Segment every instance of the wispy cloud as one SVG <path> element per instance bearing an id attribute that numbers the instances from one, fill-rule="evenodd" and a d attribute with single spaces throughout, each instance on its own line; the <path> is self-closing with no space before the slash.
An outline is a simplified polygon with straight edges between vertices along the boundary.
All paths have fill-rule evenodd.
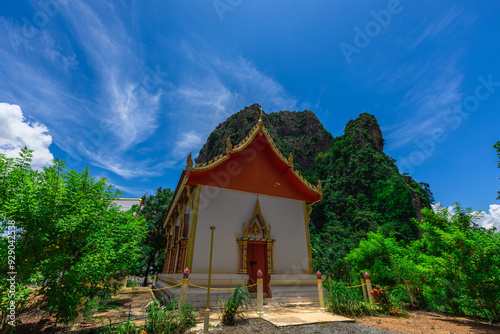
<path id="1" fill-rule="evenodd" d="M 432 66 L 422 67 L 418 70 L 425 73 L 426 78 L 435 78 L 430 80 L 420 80 L 421 73 L 416 75 L 414 79 L 414 86 L 408 90 L 398 108 L 404 115 L 404 121 L 389 125 L 383 129 L 387 132 L 388 150 L 404 147 L 418 139 L 429 137 L 438 130 L 448 131 L 450 129 L 444 129 L 444 124 L 443 119 L 444 115 L 455 113 L 459 107 L 463 95 L 461 91 L 463 79 L 463 75 L 460 69 L 454 60 L 442 61 L 441 66 Z"/>
<path id="2" fill-rule="evenodd" d="M 187 152 L 193 151 L 195 154 L 199 150 L 204 143 L 204 138 L 202 139 L 200 135 L 193 131 L 189 131 L 191 132 L 183 133 L 181 136 L 174 144 L 174 149 L 173 147 L 172 155 L 177 159 L 181 159 L 185 158 Z"/>
<path id="3" fill-rule="evenodd" d="M 76 34 L 81 48 L 85 51 L 89 64 L 92 68 L 100 86 L 99 102 L 104 103 L 104 108 L 100 108 L 104 118 L 117 124 L 111 130 L 113 135 L 119 142 L 119 149 L 124 150 L 146 139 L 154 131 L 160 105 L 159 100 L 162 94 L 162 89 L 154 90 L 140 89 L 145 70 L 147 66 L 141 57 L 140 47 L 137 42 L 131 38 L 129 28 L 125 25 L 124 16 L 120 11 L 123 4 L 119 5 L 115 2 L 101 1 L 99 3 L 75 2 L 65 8 L 64 12 Z"/>
<path id="4" fill-rule="evenodd" d="M 423 42 L 430 39 L 434 38 L 436 36 L 442 31 L 447 28 L 461 15 L 465 8 L 458 8 L 454 7 L 450 11 L 443 14 L 443 15 L 429 23 L 424 27 L 417 27 L 418 35 L 413 41 L 410 45 L 410 48 L 414 48 L 418 46 Z M 427 24 L 424 21 L 423 25 Z"/>
<path id="5" fill-rule="evenodd" d="M 167 46 L 158 44 L 164 53 L 178 53 L 180 66 L 176 70 L 175 82 L 167 80 L 168 75 L 161 70 L 170 64 L 169 60 L 151 64 L 144 59 L 144 42 L 134 30 L 133 13 L 127 1 L 90 0 L 69 2 L 59 8 L 57 24 L 47 24 L 39 33 L 38 37 L 27 41 L 14 50 L 6 39 L 0 39 L 0 62 L 3 66 L 0 83 L 0 100 L 18 105 L 34 120 L 44 124 L 50 129 L 54 142 L 69 155 L 61 158 L 82 160 L 126 178 L 158 176 L 167 168 L 180 167 L 191 150 L 195 155 L 213 128 L 231 114 L 252 103 L 259 102 L 267 112 L 296 108 L 297 103 L 276 80 L 258 69 L 252 62 L 240 56 L 224 56 L 207 46 L 194 46 L 187 41 L 178 43 L 169 40 Z M 0 17 L 0 35 L 21 34 L 23 22 Z"/>
<path id="6" fill-rule="evenodd" d="M 198 68 L 192 72 L 197 76 L 186 75 L 179 82 L 175 89 L 171 90 L 168 94 L 174 113 L 173 117 L 180 117 L 189 119 L 189 126 L 176 136 L 182 139 L 177 141 L 174 151 L 176 156 L 185 156 L 191 151 L 200 149 L 206 138 L 216 125 L 225 120 L 228 116 L 244 107 L 258 102 L 266 112 L 270 112 L 282 110 L 295 110 L 297 106 L 297 100 L 288 94 L 283 86 L 273 78 L 259 70 L 252 62 L 240 56 L 229 59 L 222 56 L 209 47 L 195 49 L 187 42 L 182 42 L 180 48 L 192 65 Z"/>
<path id="7" fill-rule="evenodd" d="M 43 121 L 52 131 L 55 143 L 65 151 L 72 157 L 87 160 L 123 176 L 129 176 L 142 167 L 127 156 L 136 145 L 146 140 L 156 129 L 161 97 L 163 93 L 161 82 L 143 84 L 147 81 L 149 68 L 142 59 L 140 47 L 131 37 L 124 22 L 123 3 L 106 1 L 75 2 L 60 7 L 61 15 L 69 26 L 62 29 L 57 26 L 40 30 L 39 37 L 24 41 L 15 51 L 5 38 L 0 41 L 0 63 L 4 64 L 0 89 L 0 100 L 18 104 L 34 118 Z M 2 35 L 22 36 L 22 23 L 0 17 L 0 31 Z M 67 33 L 76 35 L 68 38 Z M 77 56 L 73 49 L 79 49 Z"/>

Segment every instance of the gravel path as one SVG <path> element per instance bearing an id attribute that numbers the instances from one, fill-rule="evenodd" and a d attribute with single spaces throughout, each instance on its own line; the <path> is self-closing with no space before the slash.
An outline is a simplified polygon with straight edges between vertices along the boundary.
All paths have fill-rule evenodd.
<path id="1" fill-rule="evenodd" d="M 356 333 L 379 334 L 393 334 L 390 332 L 379 330 L 373 328 L 350 322 L 340 322 L 317 324 L 303 325 L 297 326 L 277 327 L 270 323 L 262 319 L 255 318 L 248 320 L 248 323 L 243 323 L 233 326 L 221 326 L 210 330 L 211 333 L 218 334 L 247 334 L 254 333 L 269 334 L 273 333 L 282 334 L 312 334 L 335 333 L 341 333 L 352 334 Z M 203 333 L 203 329 L 191 332 L 194 333 Z"/>

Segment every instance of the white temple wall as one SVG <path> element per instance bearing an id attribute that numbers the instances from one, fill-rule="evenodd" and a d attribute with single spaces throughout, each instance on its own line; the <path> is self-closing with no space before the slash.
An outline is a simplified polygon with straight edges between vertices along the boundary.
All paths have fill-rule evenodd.
<path id="1" fill-rule="evenodd" d="M 236 239 L 243 236 L 243 223 L 247 222 L 253 213 L 257 196 L 256 194 L 211 187 L 202 186 L 195 240 L 193 262 L 191 273 L 208 273 L 210 245 L 210 226 L 215 226 L 212 271 L 217 274 L 237 274 L 238 262 L 238 246 Z M 259 196 L 261 211 L 267 224 L 271 226 L 270 239 L 276 239 L 274 246 L 274 274 L 285 274 L 290 273 L 307 274 L 309 266 L 304 218 L 303 201 L 260 195 Z"/>

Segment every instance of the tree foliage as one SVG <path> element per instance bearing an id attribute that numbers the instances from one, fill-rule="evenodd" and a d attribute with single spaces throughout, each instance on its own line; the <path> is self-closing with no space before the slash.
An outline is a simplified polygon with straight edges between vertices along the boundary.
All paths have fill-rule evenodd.
<path id="1" fill-rule="evenodd" d="M 152 268 L 153 272 L 161 272 L 162 269 L 166 244 L 166 231 L 163 225 L 163 220 L 164 216 L 167 212 L 173 193 L 170 188 L 163 188 L 159 187 L 157 190 L 155 195 L 145 196 L 142 199 L 142 205 L 138 215 L 144 217 L 145 221 L 145 226 L 147 230 L 147 235 L 142 248 L 143 253 L 141 261 L 145 266 L 145 280 L 147 279 L 150 268 Z"/>
<path id="2" fill-rule="evenodd" d="M 6 221 L 14 221 L 18 231 L 15 247 L 15 260 L 16 282 L 26 285 L 34 280 L 42 287 L 39 291 L 49 309 L 55 313 L 58 320 L 67 323 L 77 315 L 78 309 L 82 303 L 88 306 L 93 298 L 109 296 L 116 291 L 117 284 L 107 284 L 112 274 L 115 278 L 135 265 L 140 255 L 139 246 L 146 235 L 142 219 L 136 218 L 132 214 L 120 211 L 110 200 L 122 195 L 106 183 L 106 179 L 94 179 L 86 167 L 82 173 L 66 169 L 63 162 L 55 160 L 53 164 L 42 171 L 38 171 L 30 169 L 31 151 L 25 148 L 19 158 L 13 159 L 0 155 L 0 216 L 4 228 Z M 3 267 L 8 261 L 4 257 L 6 246 L 4 237 L 0 245 L 2 249 L 1 262 Z"/>
<path id="3" fill-rule="evenodd" d="M 453 212 L 443 209 L 436 213 L 429 209 L 423 209 L 424 218 L 421 225 L 423 232 L 422 238 L 405 245 L 397 241 L 395 237 L 386 237 L 381 230 L 370 233 L 367 240 L 361 241 L 359 247 L 351 251 L 346 259 L 352 264 L 354 273 L 369 271 L 372 275 L 372 280 L 378 284 L 393 286 L 409 279 L 413 287 L 418 287 L 421 294 L 420 303 L 425 307 L 461 314 L 478 315 L 493 321 L 500 321 L 500 254 L 500 236 L 495 229 L 480 228 L 475 222 L 477 215 L 470 209 L 463 210 L 460 205 L 456 204 Z"/>

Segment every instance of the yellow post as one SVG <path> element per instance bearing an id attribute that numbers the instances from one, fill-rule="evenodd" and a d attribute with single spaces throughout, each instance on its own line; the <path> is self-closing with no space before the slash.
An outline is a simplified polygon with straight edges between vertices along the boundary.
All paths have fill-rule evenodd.
<path id="1" fill-rule="evenodd" d="M 209 332 L 209 319 L 210 315 L 209 302 L 210 295 L 211 277 L 212 258 L 213 248 L 213 241 L 215 226 L 210 226 L 211 234 L 210 254 L 209 267 L 208 284 L 207 299 L 207 303 L 205 312 L 204 325 L 204 334 L 208 334 Z"/>
<path id="2" fill-rule="evenodd" d="M 156 283 L 158 275 L 156 271 L 154 276 L 152 285 L 154 286 Z"/>
<path id="3" fill-rule="evenodd" d="M 187 266 L 183 272 L 183 277 L 181 287 L 180 299 L 180 303 L 181 305 L 185 304 L 187 300 L 187 296 L 189 281 L 189 274 L 190 272 Z"/>
<path id="4" fill-rule="evenodd" d="M 367 292 L 369 299 L 369 300 L 372 304 L 374 302 L 374 298 L 372 294 L 371 295 L 372 287 L 370 276 L 368 272 L 365 272 L 365 277 Z"/>
<path id="5" fill-rule="evenodd" d="M 83 319 L 83 312 L 84 304 L 87 299 L 86 299 L 82 301 L 81 301 L 78 306 L 78 312 L 77 316 L 73 319 L 70 325 L 70 331 L 74 331 L 79 330 L 81 322 Z M 90 287 L 90 283 L 85 283 L 85 287 Z"/>
<path id="6" fill-rule="evenodd" d="M 263 308 L 263 274 L 261 270 L 259 269 L 257 273 L 257 316 L 262 317 L 264 313 Z"/>
<path id="7" fill-rule="evenodd" d="M 408 291 L 411 303 L 412 306 L 416 306 L 416 301 L 413 289 L 411 287 L 410 282 L 409 280 L 405 280 L 406 288 L 407 286 L 407 291 Z"/>
<path id="8" fill-rule="evenodd" d="M 367 292 L 367 290 L 364 278 L 362 273 L 360 273 L 360 282 L 363 295 L 365 303 L 368 299 Z"/>
<path id="9" fill-rule="evenodd" d="M 122 280 L 120 285 L 120 289 L 125 289 L 127 284 L 128 278 L 128 276 L 125 276 Z"/>
<path id="10" fill-rule="evenodd" d="M 324 299 L 324 295 L 321 276 L 320 270 L 319 272 L 318 270 L 316 274 L 317 278 L 318 291 L 319 297 L 320 311 L 324 311 L 323 312 L 326 310 L 325 305 Z"/>
<path id="11" fill-rule="evenodd" d="M 83 318 L 83 313 L 81 312 L 79 312 L 76 317 L 75 317 L 70 325 L 70 331 L 75 331 L 79 330 L 80 325 Z M 80 308 L 79 309 L 80 311 Z"/>

